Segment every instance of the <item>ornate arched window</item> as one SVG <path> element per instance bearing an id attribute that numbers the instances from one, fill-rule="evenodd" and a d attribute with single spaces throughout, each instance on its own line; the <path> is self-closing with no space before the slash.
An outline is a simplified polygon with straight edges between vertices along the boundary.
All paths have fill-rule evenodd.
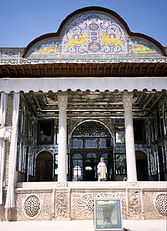
<path id="1" fill-rule="evenodd" d="M 112 151 L 112 140 L 111 135 L 108 129 L 102 124 L 98 122 L 92 121 L 88 121 L 81 124 L 73 131 L 71 139 L 71 144 L 70 173 L 70 177 L 72 181 L 88 180 L 92 181 L 97 180 L 97 165 L 99 161 L 102 156 L 104 157 L 108 168 L 108 181 L 112 178 Z"/>

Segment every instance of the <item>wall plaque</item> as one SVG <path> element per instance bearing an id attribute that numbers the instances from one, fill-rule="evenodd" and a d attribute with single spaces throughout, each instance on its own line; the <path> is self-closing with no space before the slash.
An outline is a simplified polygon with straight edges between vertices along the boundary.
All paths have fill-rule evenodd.
<path id="1" fill-rule="evenodd" d="M 115 198 L 95 198 L 94 201 L 94 220 L 95 230 L 107 230 L 121 231 L 122 229 L 122 216 L 121 199 Z"/>

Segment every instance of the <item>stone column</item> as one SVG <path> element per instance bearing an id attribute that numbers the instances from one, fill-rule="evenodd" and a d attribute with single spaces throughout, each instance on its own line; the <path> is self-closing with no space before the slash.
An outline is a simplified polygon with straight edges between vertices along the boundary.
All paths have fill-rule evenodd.
<path id="1" fill-rule="evenodd" d="M 127 170 L 127 179 L 129 182 L 133 182 L 137 181 L 136 162 L 135 148 L 134 141 L 133 121 L 132 111 L 133 95 L 132 93 L 124 92 L 123 93 L 123 105 L 124 109 L 125 127 L 125 132 L 126 148 L 126 152 Z"/>
<path id="2" fill-rule="evenodd" d="M 60 93 L 58 96 L 59 117 L 59 124 L 58 141 L 58 182 L 65 182 L 67 181 L 66 168 L 66 164 L 67 146 L 67 117 L 66 113 L 67 103 L 67 99 L 68 99 L 66 94 Z"/>

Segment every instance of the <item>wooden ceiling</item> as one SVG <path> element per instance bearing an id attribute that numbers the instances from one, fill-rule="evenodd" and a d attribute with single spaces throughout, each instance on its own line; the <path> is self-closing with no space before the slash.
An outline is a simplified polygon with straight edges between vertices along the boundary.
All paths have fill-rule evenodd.
<path id="1" fill-rule="evenodd" d="M 36 77 L 42 78 L 45 77 L 102 77 L 126 77 L 159 76 L 167 76 L 167 63 L 126 63 L 121 63 L 60 63 L 40 64 L 36 64 L 14 65 L 0 65 L 0 78 L 11 77 L 17 78 Z"/>
<path id="2" fill-rule="evenodd" d="M 68 117 L 109 117 L 107 118 L 116 117 L 123 117 L 124 112 L 122 98 L 122 92 L 117 91 L 113 92 L 106 91 L 104 92 L 94 91 L 96 92 L 84 91 L 68 91 L 68 100 L 67 113 Z M 22 91 L 22 95 L 21 99 L 24 100 L 29 108 L 37 118 L 49 118 L 54 117 L 52 118 L 58 117 L 59 110 L 58 105 L 58 93 L 52 92 L 45 93 L 41 92 L 35 92 L 23 93 Z M 149 115 L 159 104 L 163 102 L 163 100 L 167 98 L 167 92 L 165 91 L 158 92 L 154 91 L 151 92 L 145 91 L 142 92 L 134 91 L 133 104 L 133 115 L 136 117 L 144 117 Z"/>

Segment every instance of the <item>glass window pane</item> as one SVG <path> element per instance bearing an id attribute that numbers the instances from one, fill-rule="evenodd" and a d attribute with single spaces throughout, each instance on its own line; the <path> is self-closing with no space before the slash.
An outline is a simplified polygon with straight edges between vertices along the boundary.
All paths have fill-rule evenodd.
<path id="1" fill-rule="evenodd" d="M 72 143 L 72 147 L 75 149 L 79 148 L 77 149 L 82 148 L 83 148 L 83 141 L 81 140 L 73 140 Z"/>
<path id="2" fill-rule="evenodd" d="M 78 166 L 82 167 L 82 162 L 84 161 L 80 160 L 75 160 L 77 159 L 73 160 L 73 167 Z"/>
<path id="3" fill-rule="evenodd" d="M 74 154 L 72 157 L 72 159 L 82 159 L 82 155 L 80 154 Z"/>
<path id="4" fill-rule="evenodd" d="M 122 175 L 126 174 L 126 155 L 124 154 L 116 154 L 115 156 L 115 160 L 116 168 L 115 166 L 116 171 L 116 174 L 124 174 Z"/>
<path id="5" fill-rule="evenodd" d="M 86 156 L 86 158 L 95 158 L 96 160 L 97 155 L 94 153 L 88 153 Z"/>
<path id="6" fill-rule="evenodd" d="M 97 148 L 97 140 L 86 140 L 86 148 Z"/>
<path id="7" fill-rule="evenodd" d="M 105 153 L 100 156 L 104 158 L 104 159 L 108 159 L 108 153 Z"/>
<path id="8" fill-rule="evenodd" d="M 110 148 L 111 146 L 111 140 L 110 139 L 102 140 L 101 138 L 100 143 L 100 148 Z"/>
<path id="9" fill-rule="evenodd" d="M 78 181 L 83 180 L 83 164 L 82 160 L 73 160 L 73 175 L 72 180 L 74 181 Z"/>
<path id="10" fill-rule="evenodd" d="M 125 132 L 123 131 L 117 131 L 116 134 L 116 143 L 119 143 L 124 144 L 125 142 Z"/>
<path id="11" fill-rule="evenodd" d="M 58 157 L 57 153 L 54 157 L 54 167 L 55 175 L 58 174 Z"/>

